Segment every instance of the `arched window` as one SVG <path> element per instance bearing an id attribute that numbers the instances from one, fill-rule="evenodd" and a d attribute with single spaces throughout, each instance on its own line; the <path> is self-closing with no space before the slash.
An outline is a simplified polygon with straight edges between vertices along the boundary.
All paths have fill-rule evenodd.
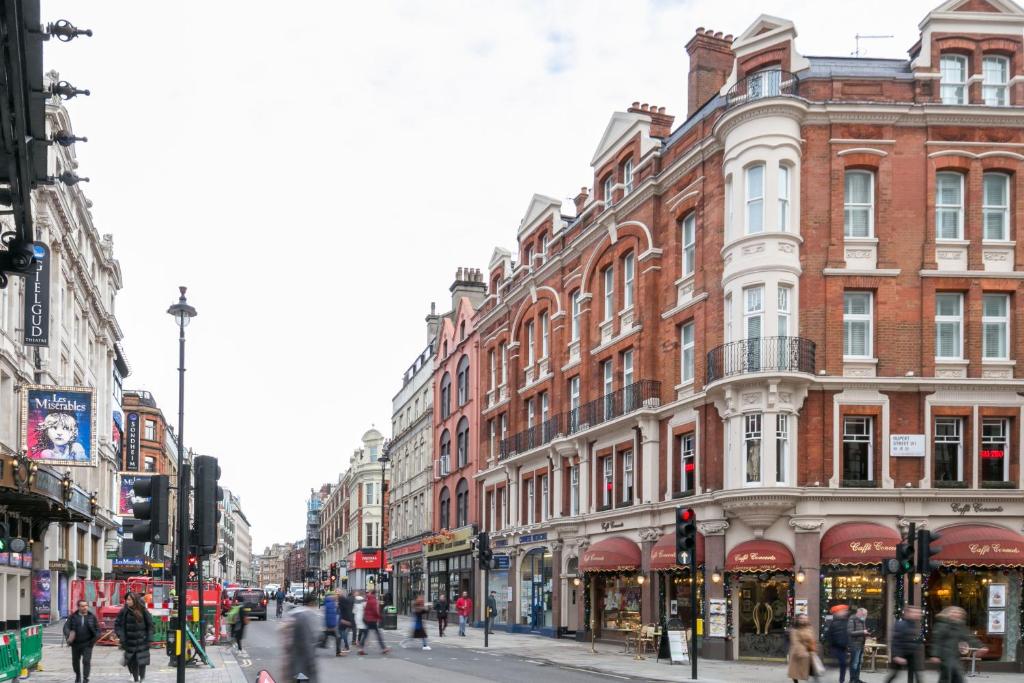
<path id="1" fill-rule="evenodd" d="M 468 462 L 469 428 L 467 417 L 462 417 L 457 426 L 457 467 L 464 467 Z"/>
<path id="2" fill-rule="evenodd" d="M 457 512 L 456 527 L 464 526 L 468 523 L 469 493 L 467 479 L 460 479 L 456 489 L 457 505 Z"/>
<path id="3" fill-rule="evenodd" d="M 457 398 L 459 406 L 463 406 L 468 400 L 469 376 L 469 360 L 467 355 L 463 355 L 459 361 L 457 368 Z"/>
<path id="4" fill-rule="evenodd" d="M 440 525 L 441 529 L 450 529 L 450 494 L 447 487 L 443 487 L 439 497 L 439 505 Z"/>
<path id="5" fill-rule="evenodd" d="M 441 379 L 440 388 L 440 400 L 441 404 L 440 408 L 442 420 L 450 416 L 451 409 L 451 385 L 451 381 L 450 374 L 446 372 Z"/>
<path id="6" fill-rule="evenodd" d="M 440 475 L 446 475 L 450 470 L 450 433 L 446 428 L 442 433 L 440 439 Z"/>
<path id="7" fill-rule="evenodd" d="M 466 337 L 466 324 L 463 320 L 460 324 L 460 341 L 465 339 Z"/>

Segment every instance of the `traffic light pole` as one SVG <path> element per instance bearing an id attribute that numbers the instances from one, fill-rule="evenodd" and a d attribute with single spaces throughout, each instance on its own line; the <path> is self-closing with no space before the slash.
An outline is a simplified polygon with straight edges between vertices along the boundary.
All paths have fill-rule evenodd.
<path id="1" fill-rule="evenodd" d="M 485 648 L 489 648 L 489 633 L 492 616 L 490 613 L 490 608 L 488 605 L 489 594 L 488 590 L 489 586 L 489 575 L 490 571 L 489 567 L 485 565 L 484 574 L 484 588 L 483 592 L 484 598 L 484 611 L 485 621 L 484 619 L 485 635 L 484 644 Z"/>
<path id="2" fill-rule="evenodd" d="M 197 552 L 197 594 L 199 614 L 198 615 L 198 625 L 199 643 L 205 644 L 204 616 L 203 615 L 204 604 L 203 597 L 203 565 L 204 557 Z"/>
<path id="3" fill-rule="evenodd" d="M 690 655 L 691 659 L 691 680 L 698 680 L 697 630 L 698 626 L 698 607 L 702 605 L 698 598 L 697 565 L 697 557 L 696 548 L 695 546 L 689 557 L 691 588 L 691 651 Z"/>
<path id="4" fill-rule="evenodd" d="M 177 541 L 178 556 L 177 561 L 176 590 L 178 623 L 175 636 L 176 672 L 176 683 L 185 683 L 185 643 L 183 637 L 186 626 L 186 588 L 185 573 L 187 569 L 188 542 L 189 536 L 188 502 L 190 495 L 191 468 L 185 461 L 183 442 L 185 355 L 185 335 L 184 324 L 179 322 L 179 403 L 177 439 L 178 458 Z"/>

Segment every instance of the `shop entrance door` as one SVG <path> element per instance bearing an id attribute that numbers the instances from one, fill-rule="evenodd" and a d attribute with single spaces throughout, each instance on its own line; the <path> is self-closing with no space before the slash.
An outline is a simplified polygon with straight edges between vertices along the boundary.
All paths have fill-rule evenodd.
<path id="1" fill-rule="evenodd" d="M 739 637 L 739 656 L 743 658 L 762 659 L 785 659 L 787 653 L 785 631 L 789 601 L 790 580 L 788 576 L 781 574 L 769 576 L 751 574 L 741 576 L 738 581 L 737 599 L 733 599 L 736 611 Z"/>

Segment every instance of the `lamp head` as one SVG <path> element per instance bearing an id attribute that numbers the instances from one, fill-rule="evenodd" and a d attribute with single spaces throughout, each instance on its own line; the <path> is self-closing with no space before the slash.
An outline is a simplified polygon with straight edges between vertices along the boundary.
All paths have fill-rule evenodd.
<path id="1" fill-rule="evenodd" d="M 180 294 L 178 302 L 170 306 L 167 313 L 173 316 L 179 327 L 184 327 L 188 325 L 193 317 L 197 315 L 196 309 L 188 304 L 185 296 L 187 288 L 184 285 L 179 287 Z"/>

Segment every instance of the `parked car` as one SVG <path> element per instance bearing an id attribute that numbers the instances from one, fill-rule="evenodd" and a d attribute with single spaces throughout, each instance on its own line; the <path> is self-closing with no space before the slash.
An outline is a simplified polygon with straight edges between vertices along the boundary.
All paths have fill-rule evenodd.
<path id="1" fill-rule="evenodd" d="M 301 603 L 304 595 L 305 591 L 303 586 L 293 586 L 288 593 L 287 600 L 294 603 Z"/>
<path id="2" fill-rule="evenodd" d="M 243 607 L 248 617 L 252 619 L 266 620 L 267 616 L 267 608 L 268 600 L 262 590 L 242 588 L 235 591 L 235 599 L 241 598 Z"/>

